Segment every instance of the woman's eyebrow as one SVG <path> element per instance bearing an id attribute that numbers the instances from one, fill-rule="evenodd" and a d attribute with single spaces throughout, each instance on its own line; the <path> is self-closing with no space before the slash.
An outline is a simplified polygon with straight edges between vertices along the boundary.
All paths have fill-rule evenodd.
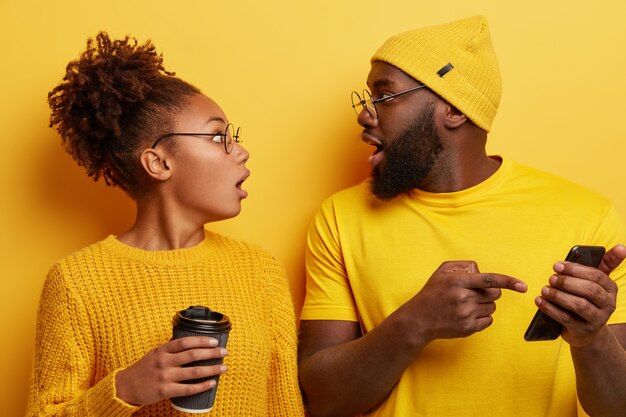
<path id="1" fill-rule="evenodd" d="M 206 124 L 208 124 L 214 121 L 222 122 L 223 124 L 227 124 L 227 122 L 222 118 L 218 116 L 219 117 L 212 117 L 207 120 Z"/>

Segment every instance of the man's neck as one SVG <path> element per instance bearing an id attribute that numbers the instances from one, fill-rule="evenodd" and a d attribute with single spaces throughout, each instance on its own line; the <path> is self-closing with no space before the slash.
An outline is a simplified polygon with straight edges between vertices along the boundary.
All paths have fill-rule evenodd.
<path id="1" fill-rule="evenodd" d="M 436 193 L 445 193 L 461 191 L 477 185 L 481 183 L 490 177 L 497 171 L 500 166 L 502 161 L 498 158 L 493 158 L 484 154 L 478 157 L 469 157 L 465 156 L 460 158 L 441 158 L 419 188 L 425 191 Z"/>

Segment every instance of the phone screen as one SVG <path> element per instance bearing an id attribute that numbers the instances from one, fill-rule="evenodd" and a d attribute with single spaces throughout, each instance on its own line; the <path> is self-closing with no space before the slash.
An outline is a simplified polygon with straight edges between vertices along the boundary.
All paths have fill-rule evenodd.
<path id="1" fill-rule="evenodd" d="M 562 331 L 563 327 L 560 323 L 538 310 L 532 320 L 524 336 L 525 341 L 532 341 L 553 340 L 558 338 Z M 598 267 L 605 253 L 605 248 L 601 246 L 593 246 L 575 245 L 569 252 L 565 260 L 571 262 L 575 262 L 587 266 Z"/>

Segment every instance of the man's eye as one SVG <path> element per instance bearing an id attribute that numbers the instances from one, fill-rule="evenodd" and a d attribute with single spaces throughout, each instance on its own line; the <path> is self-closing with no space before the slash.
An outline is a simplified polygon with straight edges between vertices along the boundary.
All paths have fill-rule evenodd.
<path id="1" fill-rule="evenodd" d="M 373 97 L 374 100 L 383 101 L 384 101 L 390 98 L 389 97 L 393 96 L 393 93 L 385 91 L 378 93 L 375 95 Z"/>

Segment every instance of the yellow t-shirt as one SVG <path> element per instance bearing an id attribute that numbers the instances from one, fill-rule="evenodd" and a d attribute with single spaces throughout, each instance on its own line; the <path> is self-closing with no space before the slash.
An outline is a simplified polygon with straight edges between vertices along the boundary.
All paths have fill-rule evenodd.
<path id="1" fill-rule="evenodd" d="M 206 231 L 204 241 L 193 248 L 162 251 L 146 251 L 125 245 L 112 236 L 65 257 L 51 269 L 45 282 L 38 314 L 35 356 L 27 416 L 92 416 L 96 417 L 151 416 L 183 416 L 165 400 L 141 407 L 133 406 L 118 399 L 115 393 L 115 374 L 145 356 L 151 350 L 169 340 L 172 335 L 172 318 L 176 312 L 193 305 L 202 305 L 227 315 L 232 323 L 227 345 L 229 353 L 223 361 L 229 368 L 227 373 L 220 376 L 217 395 L 210 417 L 265 417 L 304 416 L 304 411 L 298 385 L 296 366 L 296 322 L 287 280 L 282 266 L 268 253 L 255 246 Z"/>
<path id="2" fill-rule="evenodd" d="M 418 292 L 441 263 L 448 260 L 475 260 L 481 272 L 496 272 L 516 277 L 528 283 L 529 289 L 525 294 L 505 290 L 496 305 L 492 327 L 466 338 L 436 340 L 427 345 L 414 360 L 383 404 L 371 416 L 499 416 L 504 417 L 577 416 L 577 404 L 574 370 L 568 346 L 562 339 L 544 342 L 525 342 L 523 335 L 536 310 L 534 299 L 548 282 L 553 263 L 564 258 L 571 246 L 585 244 L 609 247 L 626 242 L 623 224 L 612 205 L 604 198 L 568 181 L 504 159 L 497 172 L 481 184 L 459 192 L 438 194 L 417 190 L 384 203 L 371 196 L 367 183 L 339 192 L 324 203 L 312 223 L 308 235 L 306 260 L 307 280 L 306 296 L 301 320 L 358 320 L 364 333 L 370 331 Z M 626 323 L 626 264 L 611 274 L 621 288 L 617 309 L 611 318 L 610 323 Z"/>

